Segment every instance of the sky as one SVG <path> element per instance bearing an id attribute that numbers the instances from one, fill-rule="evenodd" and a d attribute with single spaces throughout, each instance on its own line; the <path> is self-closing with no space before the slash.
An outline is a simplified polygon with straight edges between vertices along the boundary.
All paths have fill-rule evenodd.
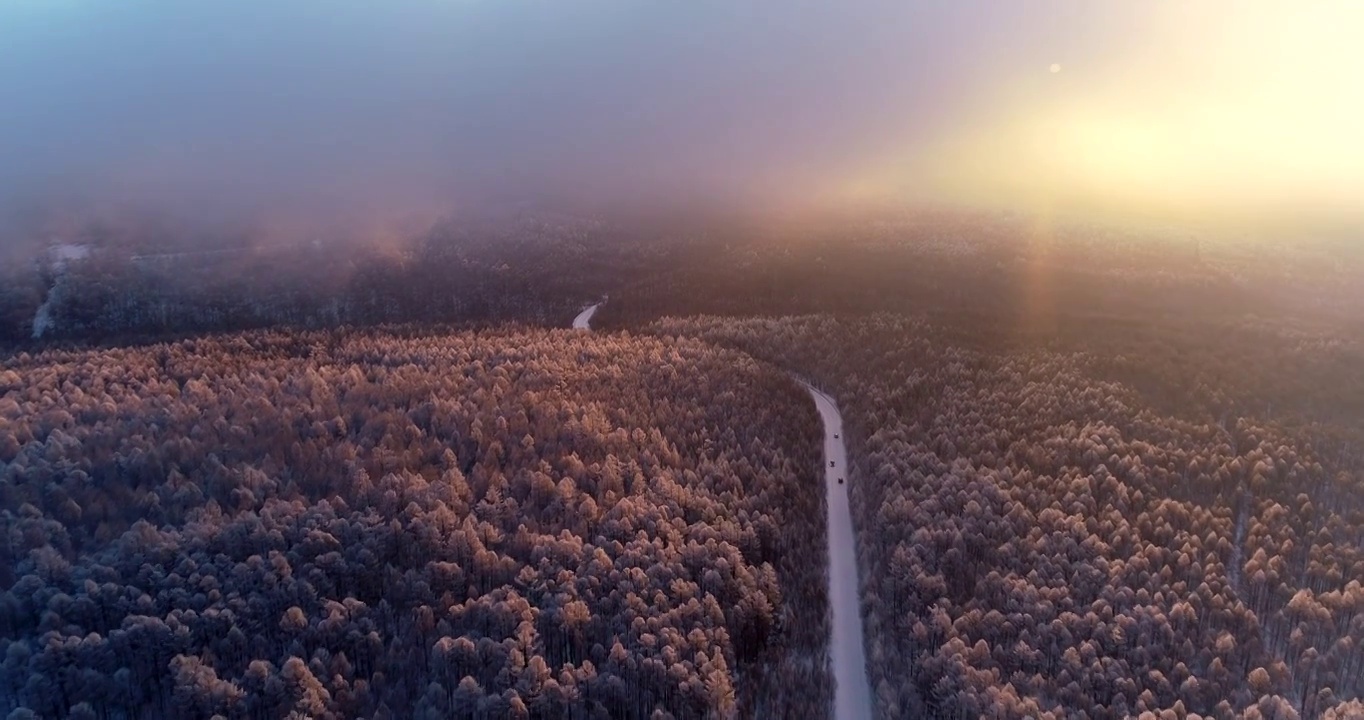
<path id="1" fill-rule="evenodd" d="M 1364 46 L 1353 41 L 1364 24 L 1364 2 L 1257 0 L 1027 0 L 663 1 L 549 0 L 197 0 L 0 0 L 0 214 L 134 207 L 212 222 L 369 228 L 416 222 L 462 208 L 541 200 L 603 208 L 709 205 L 773 210 L 923 201 L 995 208 L 1195 216 L 1353 217 L 1364 204 Z"/>

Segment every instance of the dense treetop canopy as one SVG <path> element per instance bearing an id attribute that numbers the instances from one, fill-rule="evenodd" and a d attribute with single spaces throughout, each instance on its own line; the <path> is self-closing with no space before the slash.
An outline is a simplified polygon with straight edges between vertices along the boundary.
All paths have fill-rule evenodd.
<path id="1" fill-rule="evenodd" d="M 927 211 L 896 217 L 800 222 L 607 225 L 578 219 L 479 227 L 450 223 L 408 243 L 364 245 L 222 243 L 217 251 L 140 227 L 90 227 L 31 264 L 0 264 L 0 581 L 0 705 L 22 717 L 674 716 L 821 717 L 830 700 L 823 488 L 817 415 L 789 372 L 829 390 L 844 412 L 870 679 L 883 717 L 1152 718 L 1362 718 L 1364 707 L 1364 255 L 1346 242 L 1273 243 Z M 544 331 L 609 296 L 591 322 L 605 335 Z"/>
<path id="2" fill-rule="evenodd" d="M 1361 393 L 1361 381 L 1293 396 L 1320 401 L 1273 419 L 1263 409 L 1286 384 L 1308 381 L 1297 375 L 1261 387 L 1223 382 L 1219 392 L 1172 393 L 1169 381 L 1184 376 L 1175 356 L 1151 355 L 1144 364 L 1120 358 L 1103 337 L 1090 340 L 1086 352 L 969 347 L 922 320 L 885 315 L 843 322 L 829 318 L 664 320 L 654 327 L 664 335 L 690 334 L 796 367 L 836 393 L 845 410 L 853 466 L 849 482 L 859 540 L 870 669 L 881 712 L 890 717 L 1293 717 L 1352 716 L 1364 691 L 1364 493 L 1358 426 L 1342 423 Z M 1320 366 L 1359 348 L 1290 341 L 1304 361 Z M 1279 346 L 1238 353 L 1245 374 L 1264 377 L 1284 350 Z"/>
<path id="3" fill-rule="evenodd" d="M 125 349 L 15 355 L 0 368 L 0 553 L 1 698 L 44 717 L 85 717 L 93 707 L 113 717 L 448 717 L 572 717 L 764 715 L 827 704 L 822 487 L 818 479 L 818 419 L 801 388 L 777 370 L 694 340 L 513 330 L 445 335 L 343 330 L 299 333 L 260 332 Z"/>

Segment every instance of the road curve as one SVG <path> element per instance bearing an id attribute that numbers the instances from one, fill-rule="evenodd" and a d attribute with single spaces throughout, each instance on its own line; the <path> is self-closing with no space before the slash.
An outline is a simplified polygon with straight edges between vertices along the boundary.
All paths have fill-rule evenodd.
<path id="1" fill-rule="evenodd" d="M 602 303 L 596 303 L 586 308 L 575 317 L 572 323 L 572 328 L 577 329 L 590 330 L 590 320 Z"/>
<path id="2" fill-rule="evenodd" d="M 834 720 L 869 720 L 872 716 L 872 700 L 867 670 L 862 621 L 860 613 L 860 590 L 847 483 L 840 484 L 838 479 L 847 477 L 847 454 L 843 439 L 842 419 L 834 399 L 801 380 L 814 400 L 824 426 L 824 469 L 826 474 L 829 596 L 832 615 L 832 634 L 830 649 L 835 683 Z"/>

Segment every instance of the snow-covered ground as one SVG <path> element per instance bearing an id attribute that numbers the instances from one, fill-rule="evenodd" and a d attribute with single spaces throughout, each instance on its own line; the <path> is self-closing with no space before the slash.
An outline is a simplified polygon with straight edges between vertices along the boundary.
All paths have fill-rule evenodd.
<path id="1" fill-rule="evenodd" d="M 591 318 L 602 303 L 596 303 L 586 308 L 575 317 L 572 324 L 573 329 L 579 329 L 590 330 L 590 322 Z"/>
<path id="2" fill-rule="evenodd" d="M 842 419 L 836 404 L 829 396 L 802 382 L 810 393 L 822 418 L 824 429 L 824 468 L 826 475 L 829 557 L 829 595 L 832 612 L 832 635 L 830 649 L 836 686 L 833 717 L 837 720 L 865 720 L 872 717 L 872 701 L 867 672 L 862 621 L 860 613 L 860 590 L 853 529 L 846 482 L 840 485 L 838 479 L 847 477 L 847 456 L 843 438 Z"/>

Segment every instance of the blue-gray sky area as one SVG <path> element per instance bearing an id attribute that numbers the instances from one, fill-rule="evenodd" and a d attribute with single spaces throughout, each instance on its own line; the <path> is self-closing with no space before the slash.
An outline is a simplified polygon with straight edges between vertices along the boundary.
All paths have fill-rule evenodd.
<path id="1" fill-rule="evenodd" d="M 0 6 L 0 194 L 14 207 L 130 206 L 200 218 L 426 216 L 456 207 L 543 197 L 614 207 L 699 203 L 783 207 L 867 200 L 932 199 L 1048 205 L 1234 207 L 1294 189 L 1284 208 L 1325 213 L 1349 205 L 1352 181 L 1364 179 L 1364 156 L 1345 134 L 1362 95 L 1321 75 L 1356 70 L 1361 58 L 1338 24 L 1364 16 L 1347 3 L 1319 3 L 1314 15 L 1269 2 L 1143 3 L 863 0 L 841 2 L 408 0 L 381 3 L 346 0 L 6 0 Z M 1279 44 L 1323 58 L 1279 57 L 1256 41 L 1270 28 L 1287 28 Z M 1296 107 L 1282 119 L 1234 120 L 1285 103 Z M 1245 181 L 1257 167 L 1281 180 Z"/>

